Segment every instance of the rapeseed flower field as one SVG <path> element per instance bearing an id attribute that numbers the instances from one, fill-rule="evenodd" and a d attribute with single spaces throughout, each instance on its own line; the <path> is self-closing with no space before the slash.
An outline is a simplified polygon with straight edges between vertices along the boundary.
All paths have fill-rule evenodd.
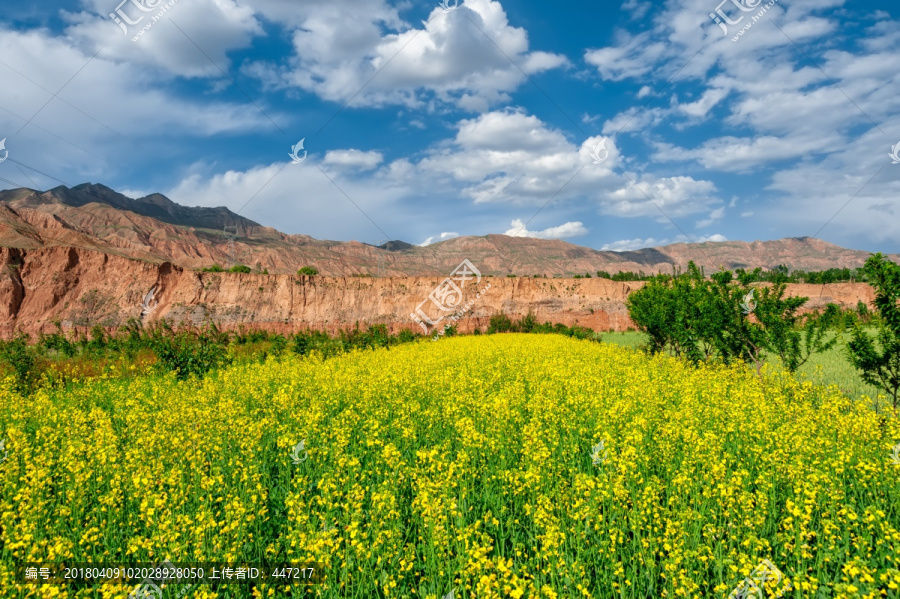
<path id="1" fill-rule="evenodd" d="M 230 367 L 199 381 L 149 374 L 134 378 L 99 378 L 21 398 L 9 379 L 0 390 L 0 430 L 8 456 L 0 466 L 0 597 L 125 597 L 132 588 L 109 584 L 88 588 L 26 584 L 15 578 L 18 563 L 72 561 L 118 564 L 150 562 L 317 562 L 327 579 L 318 585 L 198 586 L 188 597 L 393 597 L 562 598 L 725 597 L 765 558 L 782 570 L 786 597 L 897 597 L 900 580 L 900 468 L 891 462 L 891 448 L 900 441 L 900 426 L 839 393 L 771 370 L 762 379 L 742 366 L 689 365 L 667 356 L 650 357 L 630 349 L 549 335 L 513 334 L 445 339 L 350 354 L 331 359 L 286 357 Z M 302 440 L 303 461 L 290 457 Z"/>

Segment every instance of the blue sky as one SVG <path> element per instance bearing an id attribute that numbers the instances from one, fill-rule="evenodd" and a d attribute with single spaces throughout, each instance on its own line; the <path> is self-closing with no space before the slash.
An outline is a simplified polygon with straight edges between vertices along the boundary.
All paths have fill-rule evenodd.
<path id="1" fill-rule="evenodd" d="M 599 2 L 595 3 L 465 0 L 442 7 L 436 2 L 367 0 L 47 0 L 0 6 L 0 139 L 7 138 L 0 156 L 0 188 L 103 183 L 134 198 L 157 191 L 184 205 L 225 206 L 265 225 L 322 239 L 432 243 L 458 235 L 511 234 L 560 239 L 599 249 L 633 249 L 680 241 L 761 240 L 814 235 L 847 247 L 896 253 L 900 230 L 900 166 L 889 156 L 900 141 L 900 13 L 895 2 L 830 0 L 708 0 Z M 302 138 L 304 161 L 294 165 L 289 153 Z"/>

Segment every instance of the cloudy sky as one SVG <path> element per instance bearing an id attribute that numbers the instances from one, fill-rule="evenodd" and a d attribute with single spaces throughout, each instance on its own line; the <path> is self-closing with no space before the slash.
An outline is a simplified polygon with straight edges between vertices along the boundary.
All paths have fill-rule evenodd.
<path id="1" fill-rule="evenodd" d="M 59 0 L 2 4 L 0 17 L 0 189 L 102 183 L 136 198 L 157 191 L 184 205 L 225 206 L 263 224 L 324 239 L 434 243 L 460 235 L 500 233 L 558 239 L 599 249 L 631 249 L 680 241 L 772 239 L 813 235 L 852 248 L 897 252 L 900 238 L 900 168 L 889 155 L 900 153 L 900 7 L 886 0 L 698 0 L 613 2 L 450 0 L 447 5 L 413 0 Z"/>

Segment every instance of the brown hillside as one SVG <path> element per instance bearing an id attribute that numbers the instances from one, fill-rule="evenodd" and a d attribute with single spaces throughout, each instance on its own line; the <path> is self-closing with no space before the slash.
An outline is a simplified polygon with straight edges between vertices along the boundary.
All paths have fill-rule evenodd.
<path id="1" fill-rule="evenodd" d="M 673 245 L 627 252 L 604 252 L 560 241 L 493 235 L 452 239 L 430 246 L 390 251 L 357 242 L 324 241 L 301 235 L 287 235 L 245 220 L 238 223 L 236 237 L 221 230 L 173 224 L 97 201 L 76 206 L 64 203 L 56 191 L 40 193 L 27 190 L 0 193 L 0 246 L 29 250 L 51 247 L 75 247 L 155 263 L 170 262 L 189 269 L 241 263 L 260 271 L 283 274 L 295 273 L 301 266 L 314 266 L 324 275 L 439 276 L 450 271 L 466 257 L 486 274 L 569 276 L 603 270 L 613 273 L 622 271 L 671 272 L 674 266 L 684 268 L 690 259 L 710 272 L 721 268 L 772 268 L 782 263 L 793 269 L 815 270 L 862 266 L 869 253 L 842 248 L 817 239 L 805 238 L 759 242 L 715 242 Z"/>

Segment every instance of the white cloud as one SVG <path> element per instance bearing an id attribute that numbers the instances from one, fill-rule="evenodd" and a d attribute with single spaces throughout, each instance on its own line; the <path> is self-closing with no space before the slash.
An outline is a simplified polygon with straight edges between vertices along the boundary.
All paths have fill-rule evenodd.
<path id="1" fill-rule="evenodd" d="M 517 110 L 493 111 L 458 123 L 458 133 L 452 144 L 442 144 L 428 154 L 418 165 L 424 178 L 445 176 L 464 185 L 462 192 L 477 204 L 497 203 L 542 206 L 552 197 L 557 202 L 588 197 L 603 214 L 629 217 L 660 216 L 660 209 L 673 218 L 714 209 L 718 201 L 713 183 L 683 176 L 663 177 L 630 173 L 623 176 L 614 170 L 621 162 L 621 155 L 614 138 L 598 136 L 589 138 L 577 146 L 561 132 L 550 128 L 537 118 Z M 604 162 L 597 165 L 591 155 L 600 143 L 604 143 L 608 156 Z"/>
<path id="2" fill-rule="evenodd" d="M 704 117 L 708 114 L 709 110 L 715 106 L 729 94 L 728 90 L 713 88 L 705 91 L 700 99 L 691 103 L 684 103 L 676 106 L 676 109 L 692 117 Z"/>
<path id="3" fill-rule="evenodd" d="M 625 0 L 622 5 L 622 10 L 629 12 L 632 19 L 637 20 L 642 19 L 649 11 L 653 5 L 651 2 L 646 2 L 639 0 Z"/>
<path id="4" fill-rule="evenodd" d="M 108 52 L 97 54 L 87 53 L 64 37 L 53 37 L 44 29 L 24 32 L 11 31 L 0 26 L 0 56 L 16 70 L 0 66 L 0 89 L 16 91 L 5 95 L 0 113 L 0 131 L 17 131 L 31 119 L 21 136 L 10 137 L 7 147 L 14 144 L 21 160 L 65 180 L 75 172 L 78 179 L 66 182 L 73 186 L 87 179 L 99 180 L 105 177 L 123 157 L 133 157 L 133 166 L 151 169 L 154 163 L 146 157 L 157 150 L 170 155 L 179 151 L 168 142 L 165 148 L 156 145 L 156 135 L 209 137 L 225 133 L 246 133 L 273 128 L 254 106 L 206 98 L 186 99 L 168 91 L 169 75 L 152 69 L 138 69 Z M 60 184 L 37 174 L 36 181 L 48 188 Z M 65 89 L 54 97 L 62 82 L 67 82 Z M 117 30 L 111 19 L 106 26 Z M 152 135 L 154 144 L 148 149 Z"/>
<path id="5" fill-rule="evenodd" d="M 408 231 L 418 223 L 422 216 L 412 211 L 398 210 L 398 198 L 409 197 L 410 190 L 388 179 L 387 170 L 361 173 L 348 169 L 339 169 L 324 176 L 317 167 L 316 157 L 312 155 L 300 165 L 293 165 L 285 155 L 285 162 L 259 165 L 243 171 L 216 172 L 212 166 L 200 163 L 192 165 L 189 174 L 164 194 L 182 205 L 225 206 L 257 222 L 273 225 L 283 232 L 310 234 L 318 238 L 343 240 L 350 239 L 374 242 L 384 239 L 401 239 L 400 232 Z"/>
<path id="6" fill-rule="evenodd" d="M 86 10 L 77 13 L 61 12 L 67 22 L 66 35 L 78 45 L 92 48 L 90 54 L 103 48 L 101 56 L 110 61 L 165 70 L 170 74 L 186 77 L 206 77 L 222 81 L 222 85 L 231 85 L 218 69 L 228 70 L 230 62 L 227 52 L 249 46 L 253 37 L 262 35 L 263 31 L 253 9 L 234 0 L 179 0 L 135 42 L 131 39 L 161 11 L 166 2 L 157 2 L 152 11 L 144 12 L 136 8 L 137 2 L 123 4 L 120 9 L 132 21 L 141 19 L 137 25 L 128 27 L 128 35 L 108 16 L 116 7 L 117 1 L 101 0 L 81 0 Z M 145 1 L 144 5 L 149 6 L 153 1 Z"/>
<path id="7" fill-rule="evenodd" d="M 675 243 L 689 243 L 720 242 L 729 241 L 726 237 L 720 234 L 714 234 L 709 236 L 692 239 L 689 239 L 682 235 L 677 236 L 673 239 L 660 239 L 650 238 L 642 239 L 640 238 L 621 240 L 606 244 L 601 247 L 601 251 L 631 251 L 655 247 L 660 247 Z"/>
<path id="8" fill-rule="evenodd" d="M 459 237 L 459 233 L 453 232 L 442 232 L 439 237 L 432 236 L 428 237 L 425 241 L 418 245 L 422 247 L 430 245 L 439 239 L 441 241 L 448 239 Z"/>
<path id="9" fill-rule="evenodd" d="M 373 169 L 383 162 L 383 155 L 379 152 L 372 151 L 364 152 L 354 149 L 348 150 L 333 150 L 327 152 L 323 161 L 323 165 L 332 165 L 340 167 L 357 167 L 363 170 L 369 170 Z"/>
<path id="10" fill-rule="evenodd" d="M 511 222 L 512 227 L 503 234 L 505 235 L 519 237 L 527 237 L 545 239 L 562 239 L 581 236 L 588 233 L 588 229 L 584 227 L 581 222 L 568 222 L 562 225 L 545 229 L 541 231 L 528 231 L 525 224 L 521 219 L 516 219 Z"/>
<path id="11" fill-rule="evenodd" d="M 584 55 L 585 62 L 595 67 L 604 79 L 615 81 L 619 81 L 644 75 L 653 69 L 655 62 L 666 56 L 667 48 L 666 43 L 656 38 L 648 31 L 634 36 L 629 33 L 621 32 L 619 36 L 621 41 L 616 45 L 603 48 L 587 50 Z"/>
<path id="12" fill-rule="evenodd" d="M 658 246 L 667 242 L 664 240 L 660 241 L 651 237 L 651 238 L 642 239 L 640 238 L 621 240 L 606 244 L 601 247 L 601 251 L 630 251 Z"/>
<path id="13" fill-rule="evenodd" d="M 676 218 L 703 211 L 720 202 L 716 195 L 715 185 L 707 181 L 698 181 L 685 176 L 658 178 L 648 175 L 636 185 L 628 185 L 615 190 L 610 196 L 608 201 L 603 204 L 602 211 L 607 214 L 624 217 L 653 216 L 660 222 L 668 222 L 668 218 Z"/>
<path id="14" fill-rule="evenodd" d="M 713 242 L 724 242 L 729 240 L 724 235 L 718 234 L 713 234 L 713 235 L 702 237 L 696 240 L 696 243 Z M 682 240 L 678 242 L 683 242 Z"/>
<path id="15" fill-rule="evenodd" d="M 561 67 L 569 63 L 564 56 L 540 51 L 529 51 L 528 35 L 524 29 L 511 26 L 500 3 L 492 0 L 467 0 L 454 10 L 446 12 L 436 5 L 420 30 L 403 22 L 396 11 L 380 0 L 372 7 L 364 6 L 348 10 L 348 5 L 360 5 L 364 3 L 339 1 L 318 2 L 309 7 L 299 8 L 292 20 L 294 55 L 288 64 L 258 63 L 248 66 L 247 72 L 257 76 L 273 89 L 299 88 L 329 101 L 344 102 L 353 97 L 354 106 L 380 106 L 391 104 L 422 106 L 433 98 L 439 102 L 450 103 L 467 110 L 482 111 L 499 102 L 508 101 L 508 95 L 526 81 L 525 76 Z M 348 19 L 347 14 L 355 14 L 358 18 Z M 520 67 L 512 65 L 507 55 Z M 386 28 L 396 33 L 383 33 Z"/>
<path id="16" fill-rule="evenodd" d="M 650 108 L 632 107 L 610 118 L 604 123 L 602 131 L 606 135 L 611 135 L 619 133 L 626 133 L 645 130 L 658 124 L 664 117 L 666 113 L 662 109 L 656 108 Z"/>
<path id="17" fill-rule="evenodd" d="M 725 209 L 723 206 L 712 211 L 706 219 L 701 220 L 696 223 L 696 228 L 703 228 L 709 226 L 717 221 L 722 219 L 725 214 Z"/>

